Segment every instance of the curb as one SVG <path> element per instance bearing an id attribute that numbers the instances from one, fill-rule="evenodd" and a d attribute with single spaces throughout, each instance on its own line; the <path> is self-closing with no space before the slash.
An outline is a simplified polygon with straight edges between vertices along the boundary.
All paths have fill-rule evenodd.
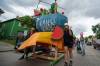
<path id="1" fill-rule="evenodd" d="M 0 53 L 5 52 L 16 51 L 14 50 L 4 50 L 0 51 Z"/>

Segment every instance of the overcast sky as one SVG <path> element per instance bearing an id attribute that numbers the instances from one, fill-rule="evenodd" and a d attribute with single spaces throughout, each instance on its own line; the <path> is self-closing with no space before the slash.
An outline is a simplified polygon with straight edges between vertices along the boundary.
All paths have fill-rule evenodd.
<path id="1" fill-rule="evenodd" d="M 58 10 L 60 11 L 64 11 L 66 16 L 68 17 L 69 21 L 69 25 L 71 25 L 75 35 L 79 35 L 81 33 L 79 32 L 84 32 L 84 35 L 87 36 L 93 34 L 91 28 L 91 26 L 96 24 L 99 23 L 100 23 L 100 0 L 58 0 L 58 4 L 59 6 L 64 8 L 64 10 L 60 9 Z M 17 16 L 31 15 L 35 14 L 33 12 L 33 8 L 34 10 L 37 6 L 38 2 L 38 0 L 0 0 L 0 8 L 4 10 L 6 12 L 0 16 L 0 20 L 5 21 L 5 20 L 15 18 Z M 42 3 L 40 3 L 39 8 L 43 7 L 44 8 L 49 8 L 50 6 L 46 4 Z M 54 2 L 54 0 L 42 0 L 42 1 L 50 3 Z"/>

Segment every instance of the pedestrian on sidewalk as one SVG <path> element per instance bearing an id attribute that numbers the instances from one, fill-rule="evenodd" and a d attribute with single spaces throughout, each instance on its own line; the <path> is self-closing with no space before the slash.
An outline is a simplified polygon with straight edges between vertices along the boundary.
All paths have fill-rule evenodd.
<path id="1" fill-rule="evenodd" d="M 72 66 L 72 64 L 73 52 L 72 54 L 74 44 L 73 41 L 74 43 L 73 31 L 72 31 L 70 26 L 69 28 L 69 25 L 67 23 L 63 24 L 65 25 L 64 32 L 64 37 L 63 35 L 64 41 L 64 51 L 65 51 L 64 53 L 65 57 L 64 58 L 65 62 L 64 60 L 65 64 L 63 65 L 68 66 Z"/>
<path id="2" fill-rule="evenodd" d="M 86 55 L 85 54 L 85 40 L 83 36 L 83 32 L 81 32 L 80 35 L 80 43 L 82 56 Z"/>

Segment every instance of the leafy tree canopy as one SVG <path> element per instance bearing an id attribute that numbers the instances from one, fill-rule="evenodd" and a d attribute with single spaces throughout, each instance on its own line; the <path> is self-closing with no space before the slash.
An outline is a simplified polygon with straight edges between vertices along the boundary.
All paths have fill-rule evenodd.
<path id="1" fill-rule="evenodd" d="M 94 26 L 92 26 L 92 30 L 95 34 L 98 39 L 100 39 L 100 23 Z"/>
<path id="2" fill-rule="evenodd" d="M 36 24 L 35 20 L 36 22 L 35 18 L 33 18 L 30 16 L 24 16 L 22 17 L 17 17 L 17 18 L 21 23 L 22 26 L 26 26 L 25 25 L 30 28 L 31 27 L 35 27 L 35 22 Z"/>

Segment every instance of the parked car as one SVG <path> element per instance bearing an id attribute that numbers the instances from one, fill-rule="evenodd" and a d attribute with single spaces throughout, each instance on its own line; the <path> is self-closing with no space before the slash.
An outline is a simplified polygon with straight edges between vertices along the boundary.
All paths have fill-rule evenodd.
<path id="1" fill-rule="evenodd" d="M 87 42 L 87 45 L 91 46 L 92 44 L 92 42 Z"/>
<path id="2" fill-rule="evenodd" d="M 92 39 L 88 38 L 87 45 L 91 46 L 92 44 Z"/>
<path id="3" fill-rule="evenodd" d="M 100 39 L 99 39 L 95 40 L 95 42 L 93 44 L 94 49 L 99 48 L 100 48 Z"/>

